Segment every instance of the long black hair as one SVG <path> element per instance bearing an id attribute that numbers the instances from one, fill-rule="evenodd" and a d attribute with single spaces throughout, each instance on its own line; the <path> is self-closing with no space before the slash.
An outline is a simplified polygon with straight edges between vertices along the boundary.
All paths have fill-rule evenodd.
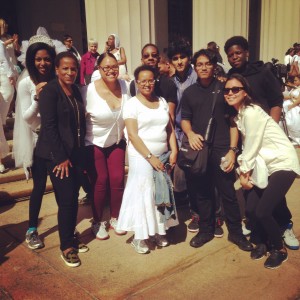
<path id="1" fill-rule="evenodd" d="M 242 85 L 244 89 L 244 90 L 247 94 L 247 95 L 244 100 L 243 105 L 243 106 L 248 107 L 246 106 L 251 106 L 254 104 L 258 105 L 257 104 L 257 102 L 255 101 L 253 92 L 246 78 L 241 75 L 237 73 L 232 73 L 227 79 L 225 85 L 226 87 L 226 83 L 231 80 L 234 79 L 238 80 Z"/>
<path id="2" fill-rule="evenodd" d="M 31 44 L 28 48 L 26 52 L 26 67 L 28 71 L 29 75 L 31 79 L 34 83 L 36 85 L 41 82 L 40 75 L 39 71 L 38 70 L 35 65 L 35 57 L 36 53 L 40 50 L 46 50 L 48 53 L 50 57 L 52 64 L 49 76 L 49 80 L 54 79 L 55 77 L 55 68 L 54 63 L 56 55 L 55 49 L 47 44 L 40 42 L 36 42 L 38 43 Z"/>

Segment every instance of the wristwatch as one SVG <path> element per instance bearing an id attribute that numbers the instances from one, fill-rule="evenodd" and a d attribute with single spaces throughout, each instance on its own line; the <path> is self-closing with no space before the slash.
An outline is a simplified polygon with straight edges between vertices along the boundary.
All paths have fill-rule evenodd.
<path id="1" fill-rule="evenodd" d="M 151 159 L 152 155 L 152 153 L 150 153 L 145 157 L 147 160 Z"/>
<path id="2" fill-rule="evenodd" d="M 239 151 L 239 148 L 237 147 L 229 147 L 229 150 L 232 150 L 236 155 Z"/>

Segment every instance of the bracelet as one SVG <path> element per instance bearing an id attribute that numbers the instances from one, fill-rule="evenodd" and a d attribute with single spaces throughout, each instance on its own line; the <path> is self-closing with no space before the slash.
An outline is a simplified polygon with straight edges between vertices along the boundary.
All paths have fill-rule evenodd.
<path id="1" fill-rule="evenodd" d="M 239 151 L 239 148 L 237 147 L 229 147 L 229 150 L 232 150 L 236 155 Z"/>
<path id="2" fill-rule="evenodd" d="M 144 158 L 148 160 L 151 159 L 152 155 L 152 153 L 150 153 Z"/>

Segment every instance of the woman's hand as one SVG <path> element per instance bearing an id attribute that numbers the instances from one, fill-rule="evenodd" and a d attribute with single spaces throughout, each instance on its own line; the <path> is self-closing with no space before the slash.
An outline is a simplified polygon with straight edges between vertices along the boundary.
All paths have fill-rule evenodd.
<path id="1" fill-rule="evenodd" d="M 149 162 L 153 168 L 157 171 L 164 171 L 165 169 L 164 165 L 158 158 L 153 155 L 152 155 L 150 159 L 148 159 Z"/>
<path id="2" fill-rule="evenodd" d="M 47 83 L 48 82 L 42 82 L 36 85 L 36 95 L 35 99 L 39 100 L 37 99 L 39 99 L 39 95 L 43 88 Z"/>
<path id="3" fill-rule="evenodd" d="M 14 77 L 9 77 L 9 81 L 12 86 L 15 86 L 16 82 Z"/>
<path id="4" fill-rule="evenodd" d="M 240 180 L 240 181 L 242 188 L 246 190 L 251 190 L 249 189 L 253 188 L 253 184 L 249 181 L 250 175 L 249 171 L 248 173 L 241 173 L 239 178 Z"/>
<path id="5" fill-rule="evenodd" d="M 169 162 L 171 166 L 172 170 L 174 168 L 176 163 L 177 159 L 178 152 L 176 151 L 171 151 L 170 157 L 169 158 Z"/>
<path id="6" fill-rule="evenodd" d="M 56 177 L 60 176 L 60 179 L 63 179 L 65 175 L 65 177 L 69 177 L 69 167 L 72 167 L 72 163 L 68 160 L 67 160 L 63 162 L 54 167 L 53 172 L 54 173 L 56 173 Z"/>
<path id="7" fill-rule="evenodd" d="M 188 137 L 189 143 L 192 149 L 195 150 L 201 150 L 203 148 L 203 144 L 204 138 L 199 134 L 197 134 L 192 131 L 187 135 Z"/>
<path id="8" fill-rule="evenodd" d="M 235 151 L 229 150 L 227 154 L 225 156 L 225 160 L 226 160 L 228 164 L 226 168 L 225 167 L 224 172 L 228 173 L 232 171 L 234 167 L 235 163 L 236 154 L 233 152 Z"/>

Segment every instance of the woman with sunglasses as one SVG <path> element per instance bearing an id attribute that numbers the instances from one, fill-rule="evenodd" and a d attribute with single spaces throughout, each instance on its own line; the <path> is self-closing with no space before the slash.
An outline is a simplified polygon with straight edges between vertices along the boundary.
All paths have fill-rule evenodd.
<path id="1" fill-rule="evenodd" d="M 229 105 L 234 107 L 237 112 L 235 119 L 238 128 L 241 133 L 243 146 L 242 154 L 238 157 L 240 180 L 241 185 L 246 191 L 246 210 L 251 222 L 254 226 L 251 235 L 251 240 L 256 246 L 251 252 L 251 258 L 256 260 L 263 258 L 269 250 L 270 254 L 264 264 L 265 267 L 271 269 L 278 268 L 283 262 L 287 260 L 287 251 L 283 244 L 280 228 L 278 224 L 273 217 L 272 214 L 277 205 L 279 205 L 293 183 L 296 176 L 300 174 L 300 169 L 296 151 L 280 127 L 260 106 L 256 105 L 252 97 L 253 96 L 248 83 L 245 78 L 238 74 L 232 74 L 227 80 L 224 90 L 224 96 L 226 101 Z M 259 166 L 265 167 L 268 177 L 268 181 L 267 185 L 264 189 L 255 179 L 253 170 Z"/>
<path id="2" fill-rule="evenodd" d="M 109 238 L 108 230 L 108 226 L 113 229 L 117 235 L 122 235 L 126 233 L 125 231 L 117 230 L 117 221 L 123 195 L 124 187 L 124 174 L 126 141 L 125 140 L 123 131 L 125 126 L 123 118 L 123 107 L 128 98 L 128 88 L 126 83 L 123 79 L 118 79 L 119 71 L 118 63 L 114 55 L 110 53 L 102 53 L 96 62 L 101 75 L 101 79 L 94 81 L 88 86 L 86 104 L 87 118 L 86 116 L 87 132 L 85 141 L 87 157 L 87 167 L 88 175 L 92 186 L 93 204 L 92 202 L 93 219 L 92 230 L 98 240 L 104 240 Z M 110 220 L 108 225 L 103 216 L 104 207 L 107 196 L 110 196 Z"/>
<path id="3" fill-rule="evenodd" d="M 170 118 L 168 105 L 164 98 L 160 97 L 158 98 L 154 92 L 155 81 L 157 76 L 154 67 L 144 65 L 137 68 L 134 73 L 135 80 L 138 86 L 139 92 L 137 96 L 130 99 L 126 104 L 124 110 L 124 115 L 125 123 L 129 138 L 128 154 L 129 158 L 129 172 L 118 223 L 118 228 L 124 230 L 134 232 L 134 238 L 131 243 L 137 253 L 144 254 L 149 252 L 149 248 L 145 242 L 151 236 L 157 245 L 163 247 L 167 246 L 169 243 L 166 237 L 166 229 L 170 227 L 178 224 L 177 219 L 167 218 L 156 204 L 156 194 L 162 191 L 154 188 L 158 180 L 154 184 L 154 169 L 158 172 L 166 172 L 167 164 L 165 167 L 163 156 L 169 163 L 171 170 L 175 165 L 177 157 L 177 148 L 174 130 Z M 166 154 L 170 148 L 171 152 L 168 160 Z"/>

